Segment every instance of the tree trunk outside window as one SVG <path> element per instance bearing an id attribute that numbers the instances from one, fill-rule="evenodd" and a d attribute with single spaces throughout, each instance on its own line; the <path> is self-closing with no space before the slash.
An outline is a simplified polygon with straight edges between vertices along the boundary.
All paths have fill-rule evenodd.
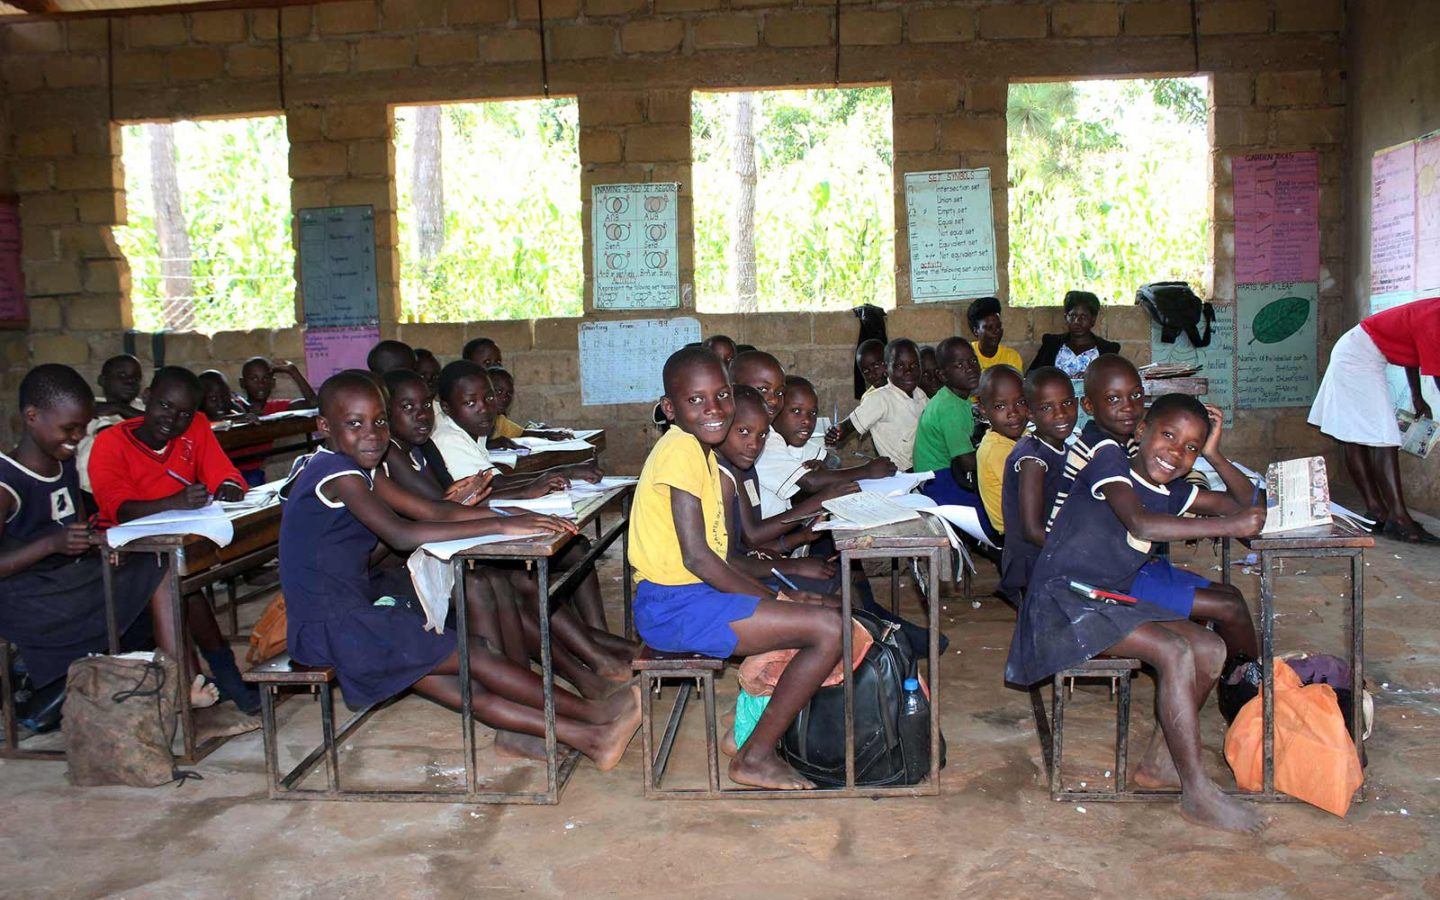
<path id="1" fill-rule="evenodd" d="M 192 248 L 179 189 L 173 125 L 166 123 L 152 123 L 145 126 L 150 159 L 153 200 L 164 295 L 162 311 L 165 328 L 177 331 L 194 330 L 196 321 L 195 312 L 194 281 L 192 275 Z"/>
<path id="2" fill-rule="evenodd" d="M 734 210 L 730 248 L 730 271 L 737 312 L 754 312 L 757 308 L 756 256 L 754 239 L 757 174 L 755 152 L 753 114 L 754 94 L 750 92 L 733 93 L 732 146 L 732 170 L 735 176 Z"/>

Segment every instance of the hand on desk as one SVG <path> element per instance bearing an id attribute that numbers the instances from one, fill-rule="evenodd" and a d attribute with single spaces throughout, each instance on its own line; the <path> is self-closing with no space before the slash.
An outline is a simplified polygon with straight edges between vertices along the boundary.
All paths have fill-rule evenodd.
<path id="1" fill-rule="evenodd" d="M 464 505 L 473 506 L 488 497 L 492 490 L 492 482 L 496 471 L 492 469 L 457 480 L 445 491 L 444 499 Z"/>
<path id="2" fill-rule="evenodd" d="M 1259 535 L 1263 529 L 1266 517 L 1266 508 L 1261 506 L 1252 506 L 1222 519 L 1222 523 L 1226 526 L 1226 536 L 1237 538 L 1250 538 Z"/>
<path id="3" fill-rule="evenodd" d="M 563 467 L 559 470 L 571 478 L 581 480 L 592 484 L 597 483 L 603 478 L 603 473 L 597 463 L 593 461 Z"/>
<path id="4" fill-rule="evenodd" d="M 243 487 L 232 482 L 225 482 L 220 485 L 215 492 L 214 499 L 224 502 L 235 502 L 244 499 L 246 491 Z"/>
<path id="5" fill-rule="evenodd" d="M 893 476 L 897 473 L 897 468 L 893 461 L 885 457 L 878 457 L 865 464 L 863 468 L 866 478 L 887 478 Z"/>
<path id="6" fill-rule="evenodd" d="M 578 528 L 575 523 L 561 517 L 535 513 L 525 513 L 500 519 L 500 533 L 510 535 L 523 535 L 532 534 L 537 531 L 554 534 L 578 534 Z"/>
<path id="7" fill-rule="evenodd" d="M 210 500 L 210 494 L 205 484 L 197 482 L 187 485 L 179 491 L 168 498 L 168 508 L 177 510 L 190 509 L 198 509 L 206 505 Z"/>
<path id="8" fill-rule="evenodd" d="M 548 474 L 539 477 L 526 486 L 520 495 L 525 498 L 534 499 L 555 492 L 568 490 L 570 482 L 565 476 L 558 474 Z"/>
<path id="9" fill-rule="evenodd" d="M 72 523 L 63 529 L 48 536 L 51 553 L 74 557 L 82 555 L 90 550 L 92 546 L 92 533 L 87 523 Z"/>
<path id="10" fill-rule="evenodd" d="M 818 491 L 816 495 L 822 502 L 859 492 L 861 487 L 854 481 L 840 481 L 827 486 Z"/>

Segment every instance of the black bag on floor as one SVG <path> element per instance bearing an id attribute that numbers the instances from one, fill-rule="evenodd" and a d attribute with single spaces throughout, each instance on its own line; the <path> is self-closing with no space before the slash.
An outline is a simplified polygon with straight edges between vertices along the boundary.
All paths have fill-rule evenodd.
<path id="1" fill-rule="evenodd" d="M 856 610 L 853 617 L 874 636 L 874 643 L 853 673 L 855 717 L 854 721 L 856 785 L 868 786 L 899 786 L 922 781 L 930 767 L 928 713 L 923 728 L 901 728 L 901 713 L 904 701 L 904 680 L 916 670 L 916 658 L 897 628 L 862 610 Z M 821 688 L 800 712 L 781 740 L 781 754 L 797 772 L 825 788 L 845 785 L 845 708 L 843 683 Z M 945 742 L 941 735 L 941 767 L 945 761 Z"/>

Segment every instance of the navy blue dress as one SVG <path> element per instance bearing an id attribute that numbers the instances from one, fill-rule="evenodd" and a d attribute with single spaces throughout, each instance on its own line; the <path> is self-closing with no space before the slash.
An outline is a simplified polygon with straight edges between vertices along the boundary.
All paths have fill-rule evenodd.
<path id="1" fill-rule="evenodd" d="M 24 570 L 0 579 L 0 635 L 16 644 L 36 687 L 42 687 L 66 675 L 70 663 L 91 653 L 108 653 L 101 557 L 98 550 L 74 557 L 54 553 Z M 54 533 L 84 518 L 78 474 L 74 459 L 62 461 L 60 473 L 47 479 L 0 453 L 0 489 L 9 494 L 13 507 L 0 538 L 0 549 L 11 551 Z M 137 649 L 148 644 L 151 631 L 147 607 L 166 569 L 150 554 L 127 554 L 115 572 L 113 583 L 118 627 L 122 633 L 122 649 Z"/>
<path id="2" fill-rule="evenodd" d="M 1042 510 L 1048 511 L 1053 504 L 1061 484 L 1066 457 L 1065 449 L 1056 449 L 1037 436 L 1032 434 L 1022 438 L 1007 457 L 1002 484 L 1002 505 L 1004 521 L 1010 524 L 1011 538 L 1004 542 L 999 590 L 1018 605 L 1029 581 L 1035 562 L 1043 549 L 1024 538 L 1023 528 L 1018 525 L 1022 519 L 1020 500 L 1019 465 L 1025 459 L 1035 460 L 1044 469 L 1042 493 Z"/>
<path id="3" fill-rule="evenodd" d="M 1069 444 L 1061 477 L 1046 523 L 1047 532 L 1053 530 L 1057 517 L 1071 491 L 1071 485 L 1099 448 L 1106 445 L 1122 446 L 1117 440 L 1106 432 L 1093 419 L 1086 423 L 1079 436 Z M 1133 457 L 1139 448 L 1131 437 L 1124 442 L 1123 448 L 1129 457 Z"/>
<path id="4" fill-rule="evenodd" d="M 323 448 L 298 462 L 283 493 L 284 505 L 279 544 L 281 586 L 286 600 L 288 648 L 292 658 L 305 665 L 334 665 L 347 704 L 353 707 L 369 706 L 395 696 L 428 674 L 457 649 L 453 630 L 440 635 L 424 629 L 424 615 L 403 567 L 373 579 L 368 568 L 369 555 L 378 538 L 343 505 L 322 497 L 319 489 L 335 478 L 359 477 L 372 486 L 372 476 L 348 457 Z"/>
<path id="5" fill-rule="evenodd" d="M 1125 480 L 1133 485 L 1142 505 L 1150 511 L 1178 516 L 1186 512 L 1198 494 L 1198 488 L 1182 481 L 1166 486 L 1155 485 L 1131 471 L 1126 451 L 1111 439 L 1094 445 L 1089 463 L 1079 472 L 1034 567 L 1029 590 L 1021 607 L 1006 666 L 1006 682 L 1030 686 L 1062 669 L 1097 656 L 1147 622 L 1180 620 L 1186 616 L 1143 600 L 1132 606 L 1090 600 L 1068 588 L 1070 580 L 1126 594 L 1140 569 L 1150 560 L 1153 545 L 1130 534 L 1099 491 L 1105 484 Z"/>

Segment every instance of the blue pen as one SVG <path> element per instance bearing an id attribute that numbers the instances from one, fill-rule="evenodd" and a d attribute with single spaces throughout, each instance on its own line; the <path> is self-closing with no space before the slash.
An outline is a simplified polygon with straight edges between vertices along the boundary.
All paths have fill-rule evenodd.
<path id="1" fill-rule="evenodd" d="M 771 571 L 775 578 L 791 590 L 800 591 L 798 587 L 776 568 L 772 567 Z"/>

